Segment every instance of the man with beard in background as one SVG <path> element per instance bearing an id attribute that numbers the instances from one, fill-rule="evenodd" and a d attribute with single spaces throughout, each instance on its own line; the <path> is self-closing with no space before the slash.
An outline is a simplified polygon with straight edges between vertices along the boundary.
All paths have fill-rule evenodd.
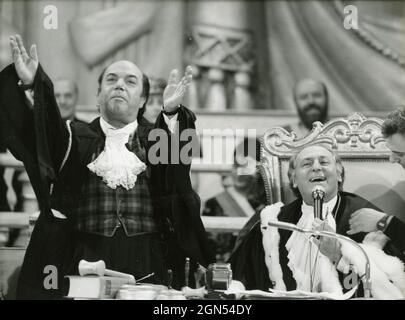
<path id="1" fill-rule="evenodd" d="M 287 131 L 296 133 L 298 138 L 303 138 L 311 131 L 313 123 L 317 121 L 324 123 L 328 120 L 328 91 L 326 85 L 319 81 L 311 79 L 302 79 L 297 82 L 293 90 L 294 99 L 300 120 L 298 123 L 288 125 L 284 127 Z"/>
<path id="2" fill-rule="evenodd" d="M 326 86 L 323 82 L 313 79 L 305 78 L 296 82 L 296 83 L 293 89 L 293 96 L 299 118 L 299 122 L 283 126 L 283 128 L 289 132 L 295 132 L 298 139 L 304 138 L 312 129 L 313 123 L 317 121 L 325 124 L 328 120 L 328 108 L 329 104 L 328 91 Z M 246 137 L 236 148 L 236 153 L 239 159 L 242 155 L 246 156 L 246 153 L 252 153 L 249 148 L 251 145 L 252 150 L 256 150 L 256 161 L 260 161 L 260 140 L 257 138 L 250 138 Z M 254 144 L 256 149 L 253 148 Z"/>

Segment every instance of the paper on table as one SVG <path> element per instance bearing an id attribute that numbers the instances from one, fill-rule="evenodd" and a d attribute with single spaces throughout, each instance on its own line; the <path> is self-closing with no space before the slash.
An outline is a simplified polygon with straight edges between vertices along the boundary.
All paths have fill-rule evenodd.
<path id="1" fill-rule="evenodd" d="M 342 300 L 346 300 L 351 298 L 355 292 L 357 288 L 357 286 L 344 294 L 331 293 L 325 292 L 308 292 L 300 290 L 284 291 L 269 289 L 270 292 L 259 290 L 229 290 L 224 293 L 229 294 L 235 294 L 239 299 L 243 296 L 254 296 L 266 298 L 284 298 L 289 299 L 293 298 L 297 299 L 308 298 L 321 299 Z"/>
<path id="2" fill-rule="evenodd" d="M 310 292 L 299 290 L 286 291 L 282 291 L 271 289 L 269 287 L 269 291 L 273 293 L 278 295 L 287 297 L 292 296 L 299 296 L 317 298 L 323 299 L 340 300 L 346 300 L 351 298 L 357 289 L 358 286 L 356 286 L 344 294 L 335 293 L 323 292 Z"/>

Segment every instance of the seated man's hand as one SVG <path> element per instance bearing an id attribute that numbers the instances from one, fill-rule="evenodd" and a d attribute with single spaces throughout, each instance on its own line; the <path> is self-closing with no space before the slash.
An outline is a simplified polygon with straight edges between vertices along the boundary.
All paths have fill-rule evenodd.
<path id="1" fill-rule="evenodd" d="M 318 247 L 321 253 L 330 259 L 331 263 L 337 264 L 341 257 L 341 243 L 336 239 L 322 236 L 318 239 L 314 238 L 313 241 Z M 323 231 L 336 232 L 332 227 L 328 225 L 326 221 L 323 221 L 319 219 L 315 219 L 313 223 L 313 230 L 318 231 Z"/>
<path id="2" fill-rule="evenodd" d="M 163 95 L 163 102 L 165 111 L 171 112 L 175 110 L 182 102 L 186 92 L 187 86 L 191 83 L 192 79 L 192 67 L 188 66 L 183 77 L 179 82 L 178 75 L 178 70 L 172 70 L 169 77 L 168 84 L 165 89 Z"/>
<path id="3" fill-rule="evenodd" d="M 346 233 L 350 235 L 362 232 L 371 232 L 377 230 L 377 222 L 387 214 L 375 210 L 370 208 L 363 208 L 354 212 L 349 220 L 350 230 Z"/>

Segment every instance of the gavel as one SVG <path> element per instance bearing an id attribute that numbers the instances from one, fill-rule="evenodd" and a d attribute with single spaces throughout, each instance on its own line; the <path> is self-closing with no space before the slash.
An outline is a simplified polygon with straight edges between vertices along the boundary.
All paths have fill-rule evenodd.
<path id="1" fill-rule="evenodd" d="M 108 276 L 115 277 L 128 278 L 129 280 L 129 284 L 135 284 L 136 282 L 135 278 L 133 275 L 120 272 L 107 269 L 104 261 L 100 260 L 96 262 L 91 262 L 84 260 L 80 260 L 78 268 L 80 276 L 89 275 Z"/>

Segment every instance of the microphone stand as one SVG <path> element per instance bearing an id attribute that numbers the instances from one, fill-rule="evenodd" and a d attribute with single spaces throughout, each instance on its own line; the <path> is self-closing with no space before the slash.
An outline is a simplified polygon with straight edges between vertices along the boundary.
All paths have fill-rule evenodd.
<path id="1" fill-rule="evenodd" d="M 318 236 L 323 236 L 347 241 L 351 243 L 361 250 L 362 253 L 366 259 L 365 273 L 365 277 L 363 281 L 364 287 L 364 292 L 365 298 L 371 298 L 371 288 L 370 265 L 370 261 L 366 252 L 357 242 L 346 236 L 341 235 L 333 232 L 325 231 L 318 231 L 307 229 L 300 228 L 295 225 L 290 223 L 282 222 L 270 221 L 267 225 L 281 229 L 292 231 L 296 231 L 302 233 L 306 233 Z"/>

